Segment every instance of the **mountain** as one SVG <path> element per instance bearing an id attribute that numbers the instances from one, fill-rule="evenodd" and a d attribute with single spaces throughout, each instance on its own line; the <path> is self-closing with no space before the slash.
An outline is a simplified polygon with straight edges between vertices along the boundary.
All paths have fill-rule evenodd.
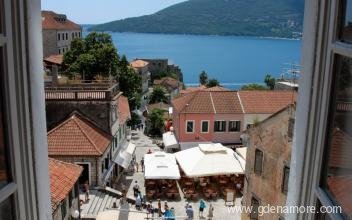
<path id="1" fill-rule="evenodd" d="M 235 35 L 252 36 L 275 37 L 296 37 L 298 32 L 302 31 L 304 4 L 304 0 L 190 0 L 166 8 L 154 14 L 124 19 L 98 25 L 92 27 L 88 30 L 95 31 L 132 32 L 151 33 L 184 34 L 209 35 Z"/>

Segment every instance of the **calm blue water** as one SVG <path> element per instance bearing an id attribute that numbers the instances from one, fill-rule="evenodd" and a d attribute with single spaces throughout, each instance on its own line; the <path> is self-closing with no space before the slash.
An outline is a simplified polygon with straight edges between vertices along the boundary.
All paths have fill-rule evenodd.
<path id="1" fill-rule="evenodd" d="M 193 84 L 198 84 L 198 75 L 204 69 L 210 77 L 215 77 L 226 86 L 230 88 L 237 88 L 241 85 L 247 83 L 263 83 L 264 75 L 269 73 L 277 77 L 279 77 L 288 62 L 299 63 L 300 59 L 300 55 L 301 41 L 297 40 L 273 39 L 246 37 L 222 36 L 204 36 L 182 35 L 149 34 L 133 33 L 110 33 L 118 50 L 119 54 L 125 54 L 129 60 L 136 58 L 168 58 L 174 63 L 180 66 L 184 75 L 184 80 L 188 85 Z"/>

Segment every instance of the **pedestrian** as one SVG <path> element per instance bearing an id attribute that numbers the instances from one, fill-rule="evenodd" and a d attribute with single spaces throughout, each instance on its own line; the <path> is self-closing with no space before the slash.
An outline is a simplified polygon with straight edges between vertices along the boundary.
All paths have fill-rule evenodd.
<path id="1" fill-rule="evenodd" d="M 209 205 L 208 216 L 208 220 L 212 220 L 213 218 L 213 214 L 214 208 L 212 204 Z"/>
<path id="2" fill-rule="evenodd" d="M 164 209 L 165 211 L 169 209 L 167 202 L 166 200 L 164 203 Z"/>
<path id="3" fill-rule="evenodd" d="M 144 124 L 141 124 L 141 128 L 143 131 Z"/>
<path id="4" fill-rule="evenodd" d="M 200 200 L 199 211 L 199 217 L 203 217 L 203 213 L 204 209 L 206 206 L 206 205 L 203 199 Z"/>
<path id="5" fill-rule="evenodd" d="M 127 192 L 125 184 L 121 183 L 121 189 L 123 197 L 125 195 L 126 195 Z"/>
<path id="6" fill-rule="evenodd" d="M 135 161 L 136 172 L 139 172 L 139 165 L 137 161 Z"/>
<path id="7" fill-rule="evenodd" d="M 151 149 L 148 149 L 148 150 L 147 154 L 151 154 L 152 153 Z"/>
<path id="8" fill-rule="evenodd" d="M 154 216 L 154 207 L 153 209 L 152 201 L 149 201 L 149 203 L 147 207 L 147 209 L 148 213 L 152 215 L 153 218 Z"/>
<path id="9" fill-rule="evenodd" d="M 161 202 L 159 198 L 158 201 L 158 213 L 160 218 L 162 215 L 161 206 Z"/>
<path id="10" fill-rule="evenodd" d="M 112 208 L 117 208 L 117 206 L 116 202 L 114 202 Z"/>
<path id="11" fill-rule="evenodd" d="M 144 172 L 144 157 L 143 157 L 140 162 L 141 166 L 142 172 Z"/>
<path id="12" fill-rule="evenodd" d="M 142 202 L 140 196 L 138 195 L 135 201 L 135 205 L 137 210 L 141 210 Z"/>
<path id="13" fill-rule="evenodd" d="M 236 185 L 236 190 L 240 195 L 241 192 L 242 184 L 239 182 L 237 182 Z"/>
<path id="14" fill-rule="evenodd" d="M 175 218 L 175 211 L 174 207 L 171 207 L 170 211 L 173 218 L 174 216 Z"/>
<path id="15" fill-rule="evenodd" d="M 135 185 L 133 187 L 134 192 L 134 196 L 137 196 L 139 192 L 139 186 L 137 181 L 135 181 Z"/>
<path id="16" fill-rule="evenodd" d="M 85 195 L 85 202 L 88 202 L 89 200 L 89 185 L 87 180 L 84 185 Z"/>
<path id="17" fill-rule="evenodd" d="M 194 215 L 194 213 L 191 205 L 189 205 L 186 210 L 186 214 L 188 219 L 190 220 L 193 219 Z"/>

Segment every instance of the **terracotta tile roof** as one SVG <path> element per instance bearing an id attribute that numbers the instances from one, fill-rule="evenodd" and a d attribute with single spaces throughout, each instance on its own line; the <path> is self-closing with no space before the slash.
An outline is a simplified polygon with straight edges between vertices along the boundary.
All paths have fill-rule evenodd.
<path id="1" fill-rule="evenodd" d="M 352 175 L 347 175 L 349 176 L 336 176 L 328 177 L 327 184 L 328 184 L 329 190 L 335 198 L 340 206 L 341 206 L 343 212 L 347 214 L 350 217 L 349 220 L 352 216 L 352 195 L 351 197 L 352 191 L 352 187 L 351 189 L 352 183 Z"/>
<path id="2" fill-rule="evenodd" d="M 77 113 L 74 114 L 57 126 L 48 132 L 48 151 L 50 156 L 64 155 L 79 156 L 99 156 L 104 153 L 111 142 L 112 138 L 111 136 L 103 131 L 95 125 L 88 119 Z"/>
<path id="3" fill-rule="evenodd" d="M 180 82 L 178 80 L 171 77 L 164 77 L 159 80 L 154 80 L 154 85 L 160 85 L 164 87 L 174 89 L 178 89 L 180 85 Z"/>
<path id="4" fill-rule="evenodd" d="M 68 30 L 81 30 L 81 27 L 77 24 L 67 19 L 64 21 L 60 21 L 57 19 L 60 15 L 52 11 L 42 11 L 42 28 L 45 29 L 49 29 Z"/>
<path id="5" fill-rule="evenodd" d="M 206 87 L 202 85 L 203 86 L 195 87 L 188 87 L 185 89 L 180 91 L 180 94 L 186 94 L 197 91 L 201 90 L 206 89 Z"/>
<path id="6" fill-rule="evenodd" d="M 242 113 L 241 106 L 236 92 L 230 91 L 211 91 L 202 90 L 190 93 L 189 93 L 177 98 L 172 100 L 172 104 L 176 111 L 180 113 L 180 112 L 185 113 L 207 113 L 212 114 L 216 113 L 229 114 Z"/>
<path id="7" fill-rule="evenodd" d="M 132 66 L 134 68 L 141 68 L 147 66 L 149 63 L 143 60 L 142 60 L 136 59 L 138 60 L 132 60 L 134 61 L 130 62 L 130 66 Z"/>
<path id="8" fill-rule="evenodd" d="M 128 119 L 131 119 L 131 117 L 129 105 L 127 97 L 121 95 L 118 99 L 118 119 L 120 124 L 124 124 Z"/>
<path id="9" fill-rule="evenodd" d="M 221 86 L 213 86 L 215 87 L 205 88 L 205 90 L 210 91 L 232 91 L 229 89 L 225 88 Z"/>
<path id="10" fill-rule="evenodd" d="M 254 90 L 252 91 L 238 91 L 239 96 L 244 109 L 244 113 L 251 114 L 259 114 L 261 113 L 272 114 L 282 109 L 288 105 L 295 102 L 297 96 L 297 92 L 291 91 L 276 90 L 272 91 Z"/>
<path id="11" fill-rule="evenodd" d="M 51 55 L 45 58 L 44 57 L 44 62 L 48 62 L 54 64 L 61 65 L 63 61 L 63 55 L 61 54 L 57 54 L 59 55 Z"/>
<path id="12" fill-rule="evenodd" d="M 340 168 L 345 168 L 350 169 L 352 166 L 352 159 L 351 161 L 352 155 L 352 137 L 350 136 L 342 130 L 338 128 L 334 128 L 333 133 L 331 144 L 330 161 L 329 167 L 333 167 Z"/>
<path id="13" fill-rule="evenodd" d="M 49 159 L 49 170 L 50 180 L 51 202 L 52 210 L 54 212 L 63 199 L 65 199 L 68 194 L 72 189 L 77 181 L 83 169 L 81 166 L 69 163 L 64 162 L 50 158 Z"/>

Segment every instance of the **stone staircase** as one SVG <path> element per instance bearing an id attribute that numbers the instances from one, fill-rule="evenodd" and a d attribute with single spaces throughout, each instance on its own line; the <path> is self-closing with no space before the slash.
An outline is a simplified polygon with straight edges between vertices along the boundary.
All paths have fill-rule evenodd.
<path id="1" fill-rule="evenodd" d="M 81 208 L 81 219 L 89 220 L 91 219 L 95 219 L 98 213 L 112 208 L 114 201 L 118 206 L 119 204 L 119 198 L 118 200 L 119 195 L 103 190 L 90 190 L 89 200 L 88 203 L 84 203 Z M 80 199 L 84 200 L 84 194 L 80 195 Z"/>

